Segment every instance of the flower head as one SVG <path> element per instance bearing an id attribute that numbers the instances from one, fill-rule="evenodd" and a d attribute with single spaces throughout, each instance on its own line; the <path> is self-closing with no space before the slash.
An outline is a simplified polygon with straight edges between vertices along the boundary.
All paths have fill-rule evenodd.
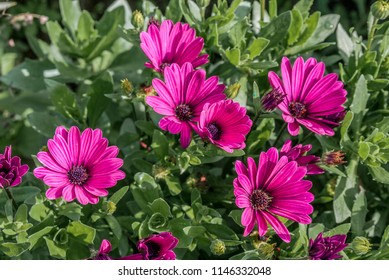
<path id="1" fill-rule="evenodd" d="M 322 232 L 314 239 L 316 240 L 310 239 L 309 244 L 309 255 L 310 259 L 315 260 L 329 260 L 336 259 L 342 257 L 338 253 L 349 245 L 345 243 L 347 236 L 345 235 L 336 235 L 329 237 L 323 237 Z"/>
<path id="2" fill-rule="evenodd" d="M 277 108 L 278 105 L 284 100 L 286 95 L 284 93 L 277 89 L 274 89 L 262 97 L 261 101 L 263 108 L 267 111 L 271 111 Z"/>
<path id="3" fill-rule="evenodd" d="M 108 240 L 104 239 L 101 244 L 98 252 L 96 255 L 93 259 L 96 260 L 112 260 L 112 258 L 108 255 L 112 249 L 111 243 Z"/>
<path id="4" fill-rule="evenodd" d="M 175 24 L 170 20 L 164 20 L 160 25 L 156 24 L 154 20 L 149 24 L 147 32 L 141 32 L 140 37 L 141 42 L 140 46 L 150 61 L 144 64 L 146 67 L 154 69 L 159 72 L 164 72 L 164 68 L 176 62 L 180 66 L 187 62 L 191 63 L 194 69 L 208 62 L 208 55 L 199 55 L 204 45 L 204 40 L 200 37 L 196 37 L 196 31 L 187 24 L 179 22 Z"/>
<path id="5" fill-rule="evenodd" d="M 245 138 L 252 126 L 252 122 L 246 113 L 246 108 L 242 107 L 237 103 L 230 100 L 223 100 L 216 103 L 210 104 L 205 104 L 200 116 L 200 120 L 197 129 L 198 134 L 204 139 L 206 139 L 213 144 L 230 153 L 232 153 L 234 149 L 243 149 L 245 146 Z"/>
<path id="6" fill-rule="evenodd" d="M 303 179 L 307 172 L 306 167 L 299 166 L 296 161 L 291 161 L 285 156 L 279 157 L 277 149 L 273 147 L 266 152 L 262 152 L 257 166 L 253 158 L 249 157 L 247 160 L 247 167 L 240 161 L 236 161 L 235 168 L 238 176 L 234 181 L 234 193 L 236 197 L 236 205 L 240 208 L 244 208 L 241 220 L 242 224 L 245 228 L 244 232 L 244 236 L 249 235 L 253 230 L 256 223 L 258 227 L 259 236 L 264 236 L 268 229 L 267 222 L 271 225 L 280 238 L 286 242 L 291 242 L 290 233 L 283 223 L 276 216 L 280 216 L 304 224 L 310 224 L 312 219 L 308 216 L 313 212 L 313 208 L 309 203 L 313 201 L 314 197 L 309 191 L 312 186 L 311 182 Z"/>
<path id="7" fill-rule="evenodd" d="M 195 123 L 199 121 L 201 112 L 206 103 L 214 103 L 226 98 L 223 93 L 225 86 L 218 83 L 218 79 L 215 75 L 206 80 L 204 70 L 193 70 L 193 66 L 189 63 L 185 63 L 181 68 L 177 63 L 165 68 L 164 74 L 165 82 L 158 79 L 153 79 L 152 84 L 158 95 L 159 96 L 146 96 L 146 103 L 152 107 L 154 111 L 164 116 L 159 123 L 161 129 L 166 130 L 173 134 L 180 134 L 181 147 L 186 148 L 190 144 L 191 138 L 191 131 L 195 127 Z"/>
<path id="8" fill-rule="evenodd" d="M 344 160 L 345 153 L 339 150 L 340 151 L 331 151 L 324 154 L 323 159 L 323 163 L 330 166 L 335 166 L 340 165 L 346 163 Z"/>
<path id="9" fill-rule="evenodd" d="M 18 185 L 22 182 L 22 178 L 27 172 L 29 168 L 27 164 L 21 165 L 21 159 L 17 156 L 11 157 L 12 150 L 11 146 L 6 146 L 3 154 L 0 154 L 0 188 L 13 187 Z"/>
<path id="10" fill-rule="evenodd" d="M 286 94 L 285 99 L 277 106 L 282 112 L 283 120 L 288 123 L 288 130 L 291 135 L 295 136 L 299 134 L 300 125 L 302 125 L 316 134 L 332 136 L 334 135 L 333 127 L 340 125 L 333 117 L 336 114 L 344 111 L 343 105 L 346 100 L 347 91 L 343 89 L 343 83 L 338 80 L 338 76 L 333 73 L 324 76 L 325 66 L 322 62 L 317 63 L 316 59 L 310 58 L 305 63 L 302 57 L 297 58 L 292 68 L 289 58 L 283 57 L 281 64 L 282 81 L 277 74 L 271 71 L 268 76 L 271 86 L 275 89 L 277 89 Z"/>
<path id="11" fill-rule="evenodd" d="M 311 144 L 305 145 L 299 144 L 293 147 L 292 146 L 292 141 L 288 139 L 284 144 L 280 151 L 280 156 L 287 156 L 290 161 L 295 161 L 301 166 L 307 167 L 307 175 L 312 175 L 325 173 L 323 169 L 316 165 L 320 160 L 320 157 L 312 155 L 307 155 L 305 154 L 313 148 Z"/>
<path id="12" fill-rule="evenodd" d="M 78 127 L 72 126 L 69 131 L 61 126 L 56 129 L 54 137 L 48 141 L 48 152 L 41 151 L 37 154 L 37 158 L 44 166 L 34 169 L 34 175 L 39 179 L 43 180 L 45 184 L 49 186 L 45 196 L 49 199 L 56 199 L 62 196 L 65 201 L 72 201 L 76 199 L 83 205 L 90 203 L 95 205 L 101 197 L 107 196 L 109 192 L 105 189 L 115 186 L 118 180 L 124 179 L 125 173 L 119 169 L 123 164 L 123 160 L 117 157 L 119 150 L 116 146 L 108 146 L 108 140 L 102 137 L 102 131 L 99 129 L 92 130 L 91 128 L 86 129 L 81 133 Z"/>

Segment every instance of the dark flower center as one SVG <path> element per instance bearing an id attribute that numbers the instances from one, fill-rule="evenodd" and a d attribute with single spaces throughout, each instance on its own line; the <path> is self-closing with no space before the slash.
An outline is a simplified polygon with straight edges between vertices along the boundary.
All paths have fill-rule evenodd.
<path id="1" fill-rule="evenodd" d="M 207 128 L 208 130 L 211 135 L 211 139 L 214 140 L 219 140 L 222 132 L 219 126 L 215 123 L 212 123 L 207 126 Z"/>
<path id="2" fill-rule="evenodd" d="M 251 205 L 254 210 L 265 210 L 269 207 L 272 200 L 272 198 L 269 194 L 262 190 L 258 189 L 256 191 L 255 189 L 251 195 L 250 200 Z"/>
<path id="3" fill-rule="evenodd" d="M 81 186 L 85 183 L 89 176 L 87 169 L 82 166 L 74 166 L 68 171 L 67 175 L 70 183 Z"/>
<path id="4" fill-rule="evenodd" d="M 298 119 L 303 118 L 307 115 L 307 110 L 305 105 L 299 102 L 293 102 L 289 103 L 289 111 L 292 116 Z"/>
<path id="5" fill-rule="evenodd" d="M 192 117 L 192 111 L 189 105 L 183 104 L 179 104 L 175 109 L 175 113 L 177 118 L 182 121 L 189 121 Z"/>
<path id="6" fill-rule="evenodd" d="M 171 65 L 170 63 L 165 63 L 167 62 L 163 63 L 159 66 L 162 72 L 163 72 L 165 68 Z"/>
<path id="7" fill-rule="evenodd" d="M 153 259 L 158 257 L 160 253 L 161 247 L 160 249 L 160 245 L 154 242 L 150 241 L 146 242 L 146 243 L 148 254 L 149 259 Z"/>

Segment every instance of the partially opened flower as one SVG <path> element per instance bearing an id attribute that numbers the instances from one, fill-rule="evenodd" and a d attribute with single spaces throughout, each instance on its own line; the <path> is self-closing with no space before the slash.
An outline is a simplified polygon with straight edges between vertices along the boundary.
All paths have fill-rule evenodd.
<path id="1" fill-rule="evenodd" d="M 297 58 L 293 66 L 293 68 L 288 58 L 283 57 L 281 64 L 282 81 L 277 74 L 271 71 L 268 75 L 269 81 L 272 87 L 286 94 L 285 99 L 277 106 L 282 112 L 283 119 L 288 125 L 288 130 L 291 135 L 295 136 L 299 134 L 300 124 L 317 134 L 322 135 L 334 136 L 333 128 L 339 125 L 339 121 L 335 118 L 336 114 L 344 111 L 343 105 L 346 100 L 347 91 L 343 89 L 343 83 L 338 80 L 338 76 L 333 73 L 324 76 L 325 66 L 322 62 L 317 63 L 316 59 L 310 58 L 305 63 L 302 57 Z"/>
<path id="2" fill-rule="evenodd" d="M 142 252 L 125 257 L 121 259 L 134 260 L 175 260 L 176 256 L 173 250 L 178 244 L 178 239 L 173 236 L 171 232 L 163 232 L 161 233 L 152 235 L 139 241 L 137 246 L 139 251 Z"/>
<path id="3" fill-rule="evenodd" d="M 234 181 L 234 193 L 236 197 L 236 205 L 240 208 L 244 208 L 241 220 L 242 225 L 245 227 L 244 236 L 249 235 L 257 224 L 258 228 L 259 236 L 264 236 L 268 229 L 268 224 L 270 224 L 279 237 L 286 242 L 290 242 L 291 238 L 288 230 L 285 225 L 281 222 L 277 216 L 283 217 L 304 224 L 310 224 L 312 219 L 308 216 L 313 212 L 313 208 L 309 203 L 313 201 L 314 197 L 309 191 L 312 186 L 311 182 L 303 179 L 307 172 L 306 167 L 299 166 L 296 161 L 291 161 L 285 156 L 279 157 L 277 149 L 273 147 L 266 152 L 262 152 L 257 166 L 253 158 L 249 157 L 247 160 L 247 167 L 240 161 L 236 161 L 235 168 L 238 176 Z"/>
<path id="4" fill-rule="evenodd" d="M 108 140 L 102 137 L 102 132 L 99 128 L 94 130 L 90 128 L 86 129 L 81 133 L 79 129 L 73 125 L 68 132 L 63 126 L 56 128 L 54 137 L 48 141 L 48 152 L 38 152 L 37 157 L 44 166 L 34 169 L 34 175 L 45 183 L 49 188 L 46 193 L 47 199 L 56 199 L 62 196 L 65 201 L 72 201 L 76 199 L 82 204 L 95 204 L 99 201 L 99 197 L 103 197 L 108 195 L 107 189 L 115 186 L 118 180 L 124 179 L 125 173 L 119 169 L 123 164 L 123 160 L 117 157 L 119 150 L 116 146 L 108 146 Z"/>
<path id="5" fill-rule="evenodd" d="M 96 260 L 112 260 L 112 259 L 108 254 L 111 252 L 112 248 L 111 244 L 108 240 L 104 239 L 101 244 L 98 252 L 93 259 Z"/>
<path id="6" fill-rule="evenodd" d="M 27 164 L 21 165 L 21 158 L 17 156 L 11 157 L 12 150 L 11 146 L 6 146 L 3 154 L 0 154 L 0 188 L 13 187 L 18 185 L 22 182 L 22 178 L 27 172 L 29 168 Z"/>
<path id="7" fill-rule="evenodd" d="M 159 72 L 164 72 L 164 68 L 176 62 L 179 66 L 183 66 L 187 62 L 191 63 L 194 69 L 208 62 L 208 54 L 200 55 L 200 53 L 204 45 L 204 40 L 200 37 L 196 37 L 196 31 L 187 24 L 179 22 L 175 24 L 170 20 L 164 20 L 160 25 L 156 24 L 149 24 L 147 32 L 141 32 L 140 37 L 141 42 L 140 46 L 150 61 L 145 64 L 146 67 L 154 69 Z"/>
<path id="8" fill-rule="evenodd" d="M 336 235 L 329 237 L 324 237 L 321 232 L 314 240 L 310 238 L 309 245 L 309 258 L 313 260 L 330 260 L 334 259 L 341 258 L 340 252 L 349 245 L 345 243 L 347 235 Z"/>
<path id="9" fill-rule="evenodd" d="M 295 161 L 301 166 L 307 167 L 307 175 L 311 175 L 320 174 L 324 173 L 324 170 L 320 168 L 317 164 L 321 158 L 314 155 L 307 155 L 305 154 L 313 148 L 311 144 L 305 145 L 299 144 L 293 147 L 292 146 L 292 141 L 288 139 L 284 144 L 280 151 L 280 156 L 287 156 L 290 161 Z"/>
<path id="10" fill-rule="evenodd" d="M 180 134 L 181 147 L 186 148 L 190 144 L 191 138 L 191 132 L 200 118 L 200 114 L 203 108 L 206 103 L 214 103 L 226 98 L 223 93 L 225 86 L 218 83 L 218 77 L 215 76 L 205 79 L 205 70 L 193 70 L 193 66 L 189 63 L 185 63 L 181 68 L 177 63 L 165 68 L 164 74 L 165 82 L 158 79 L 153 79 L 152 84 L 158 95 L 159 96 L 146 96 L 146 103 L 152 107 L 154 111 L 164 116 L 159 123 L 160 128 L 166 130 L 173 134 Z"/>
<path id="11" fill-rule="evenodd" d="M 201 113 L 197 129 L 199 135 L 213 144 L 230 153 L 232 153 L 234 149 L 241 149 L 245 148 L 245 139 L 251 128 L 252 122 L 246 113 L 246 108 L 242 107 L 237 103 L 230 100 L 224 100 L 211 104 L 207 103 L 204 107 Z"/>

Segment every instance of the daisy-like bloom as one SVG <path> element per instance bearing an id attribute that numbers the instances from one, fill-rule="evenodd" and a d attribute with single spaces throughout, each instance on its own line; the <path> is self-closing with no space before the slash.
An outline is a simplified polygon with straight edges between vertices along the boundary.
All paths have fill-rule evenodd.
<path id="1" fill-rule="evenodd" d="M 200 53 L 204 45 L 204 40 L 200 37 L 196 37 L 196 31 L 187 24 L 179 22 L 175 24 L 170 20 L 164 20 L 160 25 L 153 23 L 149 24 L 147 32 L 141 32 L 140 37 L 141 42 L 140 46 L 150 61 L 145 63 L 146 67 L 154 69 L 159 72 L 164 72 L 164 68 L 176 62 L 180 66 L 187 62 L 191 63 L 195 69 L 196 68 L 208 62 L 208 54 L 200 55 Z"/>
<path id="2" fill-rule="evenodd" d="M 299 144 L 293 147 L 292 146 L 292 142 L 289 138 L 284 144 L 280 151 L 280 156 L 287 156 L 290 161 L 295 161 L 301 166 L 307 167 L 307 175 L 321 174 L 325 171 L 318 166 L 317 167 L 317 163 L 320 162 L 320 157 L 313 155 L 306 155 L 306 153 L 312 149 L 312 144 L 305 145 Z"/>
<path id="3" fill-rule="evenodd" d="M 211 104 L 206 103 L 200 116 L 200 120 L 198 123 L 197 132 L 202 138 L 207 140 L 213 144 L 226 151 L 232 153 L 234 149 L 241 149 L 245 148 L 245 139 L 251 128 L 252 122 L 246 113 L 246 108 L 242 107 L 237 103 L 230 100 L 224 100 Z"/>
<path id="4" fill-rule="evenodd" d="M 165 82 L 158 79 L 153 79 L 152 84 L 158 96 L 146 96 L 146 103 L 152 107 L 154 111 L 164 116 L 159 123 L 160 128 L 168 131 L 173 134 L 180 134 L 181 147 L 186 148 L 190 144 L 191 138 L 191 132 L 195 127 L 200 118 L 200 114 L 203 108 L 206 103 L 214 103 L 219 101 L 225 99 L 224 91 L 225 86 L 218 83 L 218 77 L 215 76 L 205 79 L 205 70 L 194 70 L 192 64 L 186 62 L 181 68 L 177 63 L 165 68 L 164 76 Z"/>
<path id="5" fill-rule="evenodd" d="M 253 230 L 256 223 L 258 227 L 258 232 L 260 236 L 264 236 L 268 229 L 268 222 L 280 238 L 286 242 L 290 242 L 291 238 L 288 230 L 284 224 L 276 216 L 280 216 L 304 224 L 310 224 L 312 219 L 308 216 L 313 212 L 313 208 L 309 203 L 313 201 L 314 197 L 309 191 L 312 186 L 311 182 L 303 179 L 307 172 L 306 167 L 299 166 L 296 161 L 289 161 L 286 156 L 279 157 L 278 150 L 274 147 L 265 152 L 261 152 L 257 168 L 257 166 L 253 158 L 249 157 L 247 160 L 247 167 L 240 161 L 236 161 L 235 168 L 238 176 L 234 180 L 234 193 L 236 197 L 236 205 L 240 208 L 244 208 L 241 220 L 242 225 L 245 227 L 244 236 L 249 235 Z"/>
<path id="6" fill-rule="evenodd" d="M 11 146 L 6 146 L 3 154 L 0 154 L 0 188 L 4 188 L 17 186 L 22 182 L 22 178 L 27 172 L 29 168 L 27 164 L 21 165 L 21 159 L 17 156 L 11 157 L 12 150 Z"/>
<path id="7" fill-rule="evenodd" d="M 171 232 L 163 232 L 161 233 L 152 235 L 139 241 L 137 246 L 140 253 L 121 258 L 123 259 L 132 260 L 175 260 L 176 256 L 173 250 L 178 244 L 178 239 L 173 236 Z"/>
<path id="8" fill-rule="evenodd" d="M 54 137 L 48 141 L 48 152 L 38 152 L 37 157 L 43 166 L 35 169 L 34 174 L 37 178 L 43 180 L 45 184 L 49 186 L 45 196 L 49 199 L 56 199 L 60 197 L 69 202 L 76 199 L 83 205 L 90 203 L 95 204 L 99 201 L 99 197 L 103 197 L 108 195 L 107 188 L 115 186 L 118 180 L 124 179 L 125 173 L 119 169 L 123 164 L 123 160 L 117 157 L 119 150 L 116 146 L 108 146 L 108 140 L 102 137 L 102 130 L 87 128 L 81 133 L 78 127 L 72 126 L 68 132 L 64 127 L 61 126 L 56 129 Z"/>
<path id="9" fill-rule="evenodd" d="M 314 239 L 316 240 L 310 239 L 309 244 L 309 258 L 313 260 L 330 260 L 334 259 L 341 258 L 341 254 L 337 254 L 349 245 L 345 243 L 347 236 L 345 235 L 336 235 L 329 237 L 323 237 L 322 232 Z"/>
<path id="10" fill-rule="evenodd" d="M 288 58 L 283 57 L 281 64 L 282 81 L 277 74 L 271 71 L 268 75 L 269 81 L 272 87 L 286 94 L 285 99 L 277 106 L 282 112 L 283 119 L 288 125 L 288 130 L 291 135 L 295 136 L 299 134 L 300 125 L 304 126 L 311 131 L 320 135 L 334 136 L 333 128 L 340 124 L 334 117 L 336 114 L 344 111 L 343 104 L 345 103 L 347 92 L 343 88 L 343 83 L 338 80 L 338 76 L 334 73 L 329 74 L 324 76 L 325 66 L 322 62 L 317 63 L 316 59 L 310 58 L 305 63 L 302 57 L 297 58 L 293 66 L 293 68 Z"/>

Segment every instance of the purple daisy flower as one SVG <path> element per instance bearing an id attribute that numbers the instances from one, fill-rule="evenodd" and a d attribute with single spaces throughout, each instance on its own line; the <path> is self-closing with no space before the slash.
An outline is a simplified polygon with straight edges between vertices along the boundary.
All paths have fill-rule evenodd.
<path id="1" fill-rule="evenodd" d="M 0 154 L 0 188 L 13 187 L 19 185 L 22 181 L 22 177 L 26 174 L 29 169 L 28 165 L 26 164 L 21 165 L 21 159 L 17 156 L 11 157 L 12 151 L 11 146 L 6 146 L 3 154 Z"/>
<path id="2" fill-rule="evenodd" d="M 245 148 L 245 139 L 251 128 L 252 122 L 246 113 L 246 108 L 242 107 L 237 103 L 230 100 L 223 100 L 213 104 L 206 103 L 201 114 L 197 129 L 198 134 L 204 139 L 206 139 L 213 144 L 230 153 L 232 153 L 234 149 L 241 149 Z"/>
<path id="3" fill-rule="evenodd" d="M 329 237 L 323 237 L 322 232 L 314 240 L 310 238 L 309 245 L 309 258 L 313 260 L 330 260 L 334 259 L 341 258 L 341 254 L 337 254 L 349 245 L 345 243 L 346 241 L 347 235 L 336 235 Z"/>
<path id="4" fill-rule="evenodd" d="M 48 152 L 38 152 L 37 157 L 44 167 L 39 167 L 34 170 L 34 175 L 39 179 L 43 180 L 45 184 L 49 186 L 45 196 L 49 199 L 56 199 L 60 197 L 69 202 L 76 199 L 83 205 L 90 203 L 95 204 L 99 201 L 99 197 L 103 197 L 109 195 L 106 189 L 115 186 L 118 180 L 124 179 L 125 173 L 119 169 L 123 164 L 123 160 L 117 157 L 119 150 L 117 146 L 112 146 L 108 147 L 108 140 L 102 137 L 102 131 L 99 129 L 92 130 L 91 128 L 84 130 L 82 135 L 78 127 L 72 126 L 68 132 L 64 127 L 61 126 L 56 129 L 54 137 L 48 141 Z"/>
<path id="5" fill-rule="evenodd" d="M 280 151 L 280 157 L 287 156 L 290 161 L 295 161 L 301 166 L 307 167 L 307 175 L 312 175 L 325 173 L 323 169 L 316 165 L 320 161 L 320 157 L 313 155 L 306 155 L 306 153 L 312 149 L 312 144 L 305 145 L 299 144 L 293 147 L 292 146 L 292 141 L 288 139 L 284 144 Z"/>
<path id="6" fill-rule="evenodd" d="M 179 66 L 183 66 L 187 62 L 191 63 L 194 69 L 208 62 L 208 54 L 200 55 L 200 53 L 204 45 L 204 40 L 200 37 L 196 37 L 196 31 L 187 24 L 179 22 L 175 24 L 170 20 L 164 20 L 160 25 L 154 24 L 149 24 L 147 32 L 141 32 L 140 37 L 141 42 L 140 46 L 150 61 L 145 63 L 146 67 L 154 69 L 159 72 L 164 72 L 164 68 L 176 62 Z"/>
<path id="7" fill-rule="evenodd" d="M 236 205 L 240 208 L 244 208 L 241 220 L 242 225 L 245 227 L 244 236 L 250 235 L 256 223 L 258 227 L 259 236 L 264 236 L 268 229 L 268 223 L 271 225 L 280 238 L 286 242 L 290 242 L 291 238 L 288 230 L 284 224 L 276 217 L 280 216 L 304 224 L 310 224 L 312 219 L 308 216 L 313 212 L 313 208 L 309 203 L 313 201 L 314 197 L 312 193 L 308 192 L 312 186 L 311 182 L 303 179 L 307 172 L 306 167 L 299 166 L 296 161 L 289 161 L 286 155 L 280 158 L 277 149 L 273 147 L 266 152 L 261 152 L 257 168 L 257 166 L 253 158 L 249 157 L 247 160 L 247 167 L 240 161 L 236 161 L 235 168 L 238 176 L 234 181 L 234 193 L 236 197 Z"/>
<path id="8" fill-rule="evenodd" d="M 343 83 L 338 80 L 338 76 L 333 73 L 324 76 L 325 66 L 323 62 L 318 62 L 313 58 L 308 59 L 305 63 L 302 57 L 297 58 L 292 68 L 289 58 L 283 57 L 281 64 L 282 81 L 275 72 L 269 72 L 268 77 L 270 83 L 272 87 L 286 94 L 285 99 L 277 106 L 282 112 L 283 119 L 288 125 L 288 130 L 291 135 L 295 136 L 299 134 L 300 125 L 304 126 L 311 131 L 320 135 L 334 136 L 333 128 L 340 124 L 335 117 L 337 113 L 345 111 L 342 105 L 346 102 L 347 91 L 343 89 Z"/>
<path id="9" fill-rule="evenodd" d="M 152 107 L 154 111 L 164 116 L 159 123 L 160 128 L 174 134 L 180 134 L 180 142 L 182 147 L 185 148 L 189 146 L 191 139 L 191 132 L 195 127 L 200 118 L 201 111 L 206 103 L 214 103 L 226 98 L 223 93 L 225 86 L 218 83 L 218 77 L 215 76 L 205 79 L 205 70 L 193 70 L 193 66 L 189 63 L 185 63 L 181 68 L 177 63 L 165 68 L 164 74 L 165 82 L 159 79 L 153 79 L 152 84 L 158 96 L 146 96 L 146 103 Z"/>

